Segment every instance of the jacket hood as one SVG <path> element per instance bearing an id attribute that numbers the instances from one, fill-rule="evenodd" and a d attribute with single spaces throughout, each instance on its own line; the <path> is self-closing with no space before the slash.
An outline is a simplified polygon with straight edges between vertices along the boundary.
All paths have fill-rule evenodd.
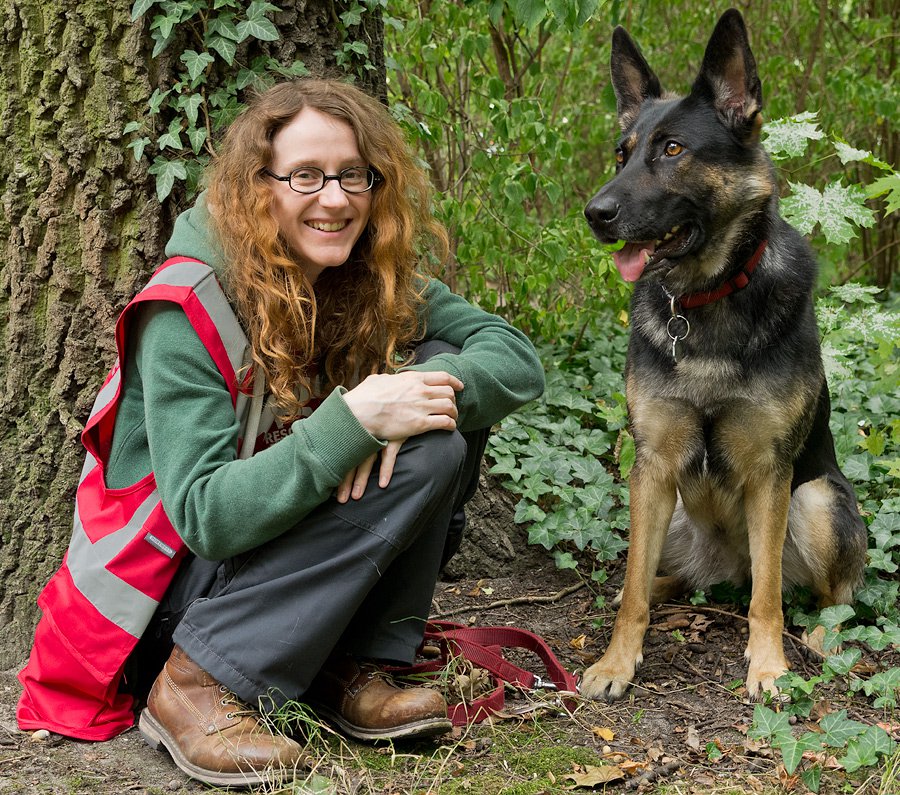
<path id="1" fill-rule="evenodd" d="M 165 251 L 167 257 L 182 256 L 198 259 L 211 267 L 221 280 L 226 274 L 225 256 L 215 232 L 207 205 L 207 195 L 204 190 L 198 197 L 193 207 L 181 213 L 176 220 L 173 232 L 166 246 Z"/>

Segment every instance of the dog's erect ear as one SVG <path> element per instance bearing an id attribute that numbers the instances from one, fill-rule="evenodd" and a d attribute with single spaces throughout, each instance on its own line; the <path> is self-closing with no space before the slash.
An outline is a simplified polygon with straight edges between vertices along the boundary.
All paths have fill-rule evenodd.
<path id="1" fill-rule="evenodd" d="M 638 115 L 640 106 L 647 98 L 660 98 L 661 90 L 659 81 L 624 28 L 617 26 L 613 32 L 611 58 L 611 78 L 617 101 L 617 110 L 619 124 L 623 131 L 628 128 Z"/>
<path id="2" fill-rule="evenodd" d="M 712 103 L 725 123 L 746 143 L 753 143 L 758 137 L 761 124 L 762 92 L 754 58 L 750 49 L 747 31 L 740 13 L 733 8 L 724 13 L 718 22 L 708 43 L 700 72 L 692 88 L 691 96 L 698 96 Z"/>

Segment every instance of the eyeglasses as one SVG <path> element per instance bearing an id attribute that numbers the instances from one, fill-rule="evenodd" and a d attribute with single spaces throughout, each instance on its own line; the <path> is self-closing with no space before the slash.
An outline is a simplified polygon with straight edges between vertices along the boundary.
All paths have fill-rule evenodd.
<path id="1" fill-rule="evenodd" d="M 353 194 L 366 193 L 385 179 L 375 169 L 366 167 L 348 167 L 333 175 L 328 175 L 319 168 L 303 166 L 293 170 L 286 176 L 276 175 L 267 168 L 263 169 L 264 173 L 280 182 L 287 182 L 292 190 L 301 194 L 313 194 L 323 189 L 328 181 L 336 180 L 343 191 Z"/>

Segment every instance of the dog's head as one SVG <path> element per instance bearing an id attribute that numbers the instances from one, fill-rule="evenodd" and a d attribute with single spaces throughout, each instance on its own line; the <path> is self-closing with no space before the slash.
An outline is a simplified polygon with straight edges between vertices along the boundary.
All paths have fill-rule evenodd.
<path id="1" fill-rule="evenodd" d="M 613 256 L 624 280 L 660 277 L 673 292 L 684 292 L 712 282 L 730 266 L 730 253 L 741 246 L 752 222 L 765 209 L 776 192 L 772 165 L 760 144 L 762 93 L 742 16 L 732 8 L 721 17 L 709 41 L 700 71 L 687 97 L 664 95 L 658 80 L 626 31 L 618 26 L 613 33 L 611 73 L 622 135 L 616 149 L 616 175 L 589 202 L 584 212 L 595 235 L 605 243 L 625 240 L 625 246 Z"/>

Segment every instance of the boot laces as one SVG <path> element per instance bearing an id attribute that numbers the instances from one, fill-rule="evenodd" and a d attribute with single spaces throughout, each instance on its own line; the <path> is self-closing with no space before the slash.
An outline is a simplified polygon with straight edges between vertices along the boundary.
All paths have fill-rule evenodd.
<path id="1" fill-rule="evenodd" d="M 232 691 L 226 686 L 221 684 L 217 687 L 222 695 L 220 703 L 223 707 L 228 706 L 232 706 L 236 708 L 227 712 L 225 717 L 229 720 L 235 717 L 248 716 L 259 718 L 260 716 L 257 710 L 250 707 L 247 703 L 243 701 Z"/>

